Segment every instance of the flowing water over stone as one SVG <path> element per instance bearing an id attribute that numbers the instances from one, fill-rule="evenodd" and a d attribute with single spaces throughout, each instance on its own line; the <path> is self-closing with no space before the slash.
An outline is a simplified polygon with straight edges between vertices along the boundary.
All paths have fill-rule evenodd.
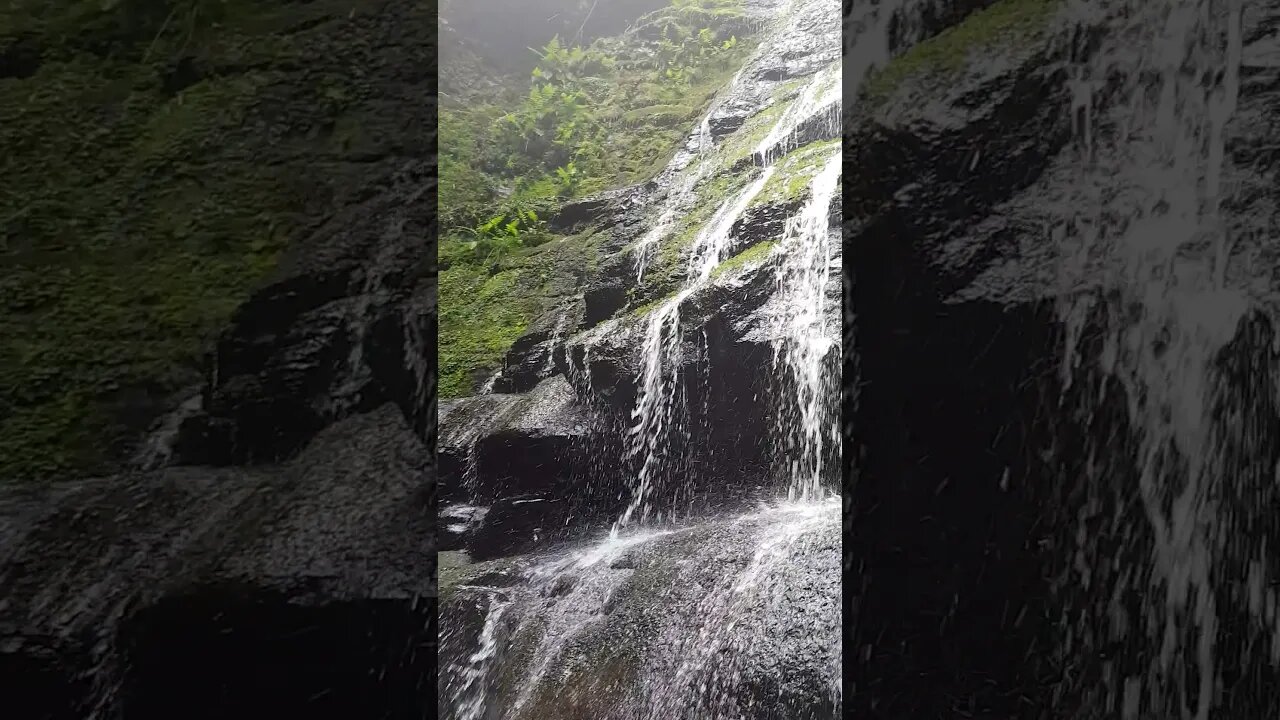
<path id="1" fill-rule="evenodd" d="M 615 318 L 568 338 L 572 331 L 552 322 L 554 343 L 574 344 L 581 353 L 542 367 L 565 373 L 579 399 L 596 413 L 598 428 L 616 427 L 628 471 L 621 484 L 624 502 L 604 540 L 576 540 L 559 548 L 477 564 L 441 601 L 441 716 L 469 720 L 474 718 L 615 718 L 619 720 L 784 717 L 815 720 L 840 716 L 840 503 L 832 498 L 834 470 L 840 466 L 834 389 L 839 366 L 839 252 L 832 209 L 842 171 L 838 147 L 818 154 L 797 198 L 776 198 L 778 183 L 796 185 L 778 168 L 793 149 L 835 138 L 840 100 L 838 3 L 828 0 L 765 3 L 774 19 L 762 27 L 762 46 L 720 95 L 658 182 L 667 188 L 656 207 L 650 206 L 645 228 L 627 249 L 640 286 L 649 281 L 654 261 L 695 206 L 714 201 L 711 213 L 681 250 L 682 278 L 668 296 L 657 299 L 641 316 Z M 769 445 L 775 473 L 761 467 L 756 481 L 761 499 L 742 507 L 750 496 L 719 498 L 677 520 L 675 504 L 684 492 L 689 462 L 713 465 L 717 460 L 681 446 L 705 420 L 706 407 L 696 407 L 691 391 L 720 381 L 716 363 L 726 342 L 716 308 L 722 297 L 741 297 L 741 287 L 761 288 L 755 303 L 724 323 L 746 340 L 764 344 L 782 381 L 769 388 L 772 395 L 727 399 L 766 406 L 776 420 L 747 442 Z M 632 403 L 619 422 L 598 416 L 608 412 L 614 390 L 594 369 L 622 352 L 635 358 Z M 744 144 L 733 135 L 744 122 L 777 102 L 788 102 L 743 150 L 750 163 L 725 163 L 726 147 Z M 725 261 L 764 240 L 776 244 L 756 262 L 735 269 Z M 720 198 L 704 198 L 708 181 L 730 177 Z M 775 231 L 755 228 L 763 214 L 779 215 Z M 714 400 L 698 389 L 697 406 Z M 763 379 L 771 369 L 767 360 L 758 368 Z"/>
<path id="2" fill-rule="evenodd" d="M 827 456 L 839 440 L 838 414 L 836 410 L 838 377 L 826 359 L 839 350 L 839 334 L 827 309 L 831 277 L 840 270 L 840 261 L 829 220 L 831 203 L 837 192 L 843 157 L 839 147 L 827 159 L 813 181 L 811 196 L 799 213 L 788 220 L 780 250 L 785 255 L 778 272 L 777 312 L 774 318 L 784 339 L 778 346 L 774 361 L 793 390 L 792 403 L 777 415 L 787 459 L 788 495 L 789 500 L 811 500 L 819 498 L 825 489 L 835 486 Z"/>
<path id="3" fill-rule="evenodd" d="M 773 174 L 773 167 L 766 167 L 745 190 L 718 209 L 710 224 L 698 233 L 690 252 L 688 269 L 689 283 L 650 315 L 642 348 L 643 358 L 640 392 L 633 415 L 636 424 L 630 430 L 629 457 L 641 459 L 633 491 L 633 498 L 610 534 L 615 538 L 620 528 L 627 526 L 635 512 L 639 509 L 641 522 L 647 519 L 650 509 L 648 501 L 655 475 L 663 470 L 660 466 L 672 432 L 681 432 L 684 404 L 679 373 L 682 364 L 680 330 L 680 305 L 709 281 L 712 272 L 722 259 L 733 224 L 740 218 L 748 203 L 757 195 Z"/>

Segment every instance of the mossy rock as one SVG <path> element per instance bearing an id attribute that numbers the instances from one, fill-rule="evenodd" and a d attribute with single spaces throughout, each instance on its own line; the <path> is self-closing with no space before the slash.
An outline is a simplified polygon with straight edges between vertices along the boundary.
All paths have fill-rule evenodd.
<path id="1" fill-rule="evenodd" d="M 499 369 L 508 350 L 538 316 L 569 295 L 591 275 L 597 261 L 598 247 L 603 238 L 588 231 L 583 234 L 565 237 L 555 236 L 543 244 L 517 252 L 492 268 L 465 262 L 455 262 L 439 272 L 438 394 L 442 399 L 472 395 L 487 377 Z M 449 248 L 453 243 L 444 242 L 442 248 Z"/>
<path id="2" fill-rule="evenodd" d="M 289 247 L 355 189 L 388 170 L 394 144 L 428 143 L 429 126 L 390 139 L 387 106 L 395 95 L 426 91 L 396 78 L 391 70 L 431 55 L 429 15 L 408 2 L 385 2 L 369 9 L 350 0 L 317 0 L 307 4 L 264 5 L 243 0 L 178 2 L 19 0 L 0 10 L 0 48 L 25 47 L 23 71 L 0 81 L 0 245 L 6 270 L 0 283 L 0 481 L 24 481 L 110 473 L 119 468 L 146 427 L 178 391 L 203 379 L 205 354 L 236 308 L 261 283 Z M 415 120 L 428 110 L 401 104 Z M 367 42 L 371 34 L 386 36 L 379 49 Z"/>
<path id="3" fill-rule="evenodd" d="M 942 83 L 962 73 L 974 59 L 996 47 L 1015 48 L 1031 45 L 1049 29 L 1050 22 L 1062 5 L 1063 0 L 999 0 L 989 7 L 972 13 L 961 22 L 918 44 L 880 70 L 874 71 L 863 86 L 862 93 L 873 105 L 883 103 L 904 86 L 928 78 L 933 82 Z"/>
<path id="4" fill-rule="evenodd" d="M 760 265 L 766 261 L 777 246 L 777 241 L 765 241 L 751 246 L 730 258 L 723 261 L 713 270 L 712 277 L 717 278 L 726 275 L 731 275 L 749 267 Z"/>
<path id="5" fill-rule="evenodd" d="M 832 140 L 812 143 L 792 151 L 776 162 L 774 173 L 748 206 L 776 205 L 791 204 L 804 199 L 807 195 L 814 178 L 834 153 L 840 150 L 840 140 Z"/>

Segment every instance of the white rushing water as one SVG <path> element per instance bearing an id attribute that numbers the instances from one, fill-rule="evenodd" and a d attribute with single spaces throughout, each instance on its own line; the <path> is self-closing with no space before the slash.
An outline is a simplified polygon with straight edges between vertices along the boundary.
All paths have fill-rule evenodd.
<path id="1" fill-rule="evenodd" d="M 833 134 L 839 123 L 843 92 L 857 92 L 867 75 L 889 60 L 889 30 L 893 22 L 910 24 L 919 3 L 897 0 L 881 4 L 865 3 L 854 9 L 859 23 L 851 34 L 859 44 L 845 64 L 833 64 L 814 73 L 753 150 L 764 171 L 749 187 L 721 206 L 709 225 L 700 232 L 689 255 L 686 285 L 647 316 L 638 395 L 627 454 L 640 462 L 629 503 L 613 530 L 613 537 L 638 514 L 641 522 L 648 518 L 655 479 L 662 472 L 670 437 L 684 428 L 684 399 L 681 378 L 681 304 L 708 282 L 730 239 L 728 233 L 760 188 L 768 181 L 778 159 L 803 141 L 798 129 L 816 123 L 824 124 L 822 137 Z M 785 459 L 786 486 L 789 499 L 820 498 L 828 453 L 839 444 L 838 405 L 832 401 L 838 381 L 825 357 L 840 350 L 839 328 L 827 325 L 827 282 L 834 277 L 829 266 L 833 253 L 828 218 L 831 201 L 839 191 L 841 152 L 833 150 L 811 183 L 808 200 L 799 213 L 789 218 L 778 251 L 783 254 L 776 291 L 783 312 L 775 314 L 773 336 L 784 338 L 778 345 L 774 368 L 785 371 L 787 389 L 778 420 L 783 442 L 777 453 Z M 790 3 L 774 31 L 776 38 L 801 31 L 797 3 Z M 664 215 L 646 236 L 646 242 L 657 246 L 675 218 Z M 701 162 L 689 176 L 701 180 L 710 165 Z M 697 192 L 693 183 L 681 184 L 681 193 Z M 831 3 L 831 22 L 836 22 L 839 8 Z M 667 209 L 685 206 L 674 202 Z"/>
<path id="2" fill-rule="evenodd" d="M 694 196 L 697 185 L 706 178 L 709 170 L 708 155 L 714 146 L 710 128 L 710 118 L 719 106 L 713 105 L 702 118 L 691 142 L 696 149 L 695 165 L 680 175 L 677 185 L 664 197 L 658 217 L 636 244 L 634 249 L 637 284 L 643 282 L 645 272 L 660 240 L 669 233 L 681 210 L 685 208 Z M 730 92 L 737 81 L 736 75 L 729 87 Z"/>
<path id="3" fill-rule="evenodd" d="M 1087 324 L 1101 322 L 1105 345 L 1097 369 L 1120 382 L 1139 445 L 1137 487 L 1120 489 L 1141 508 L 1142 524 L 1113 519 L 1124 538 L 1115 558 L 1089 558 L 1086 518 L 1104 504 L 1102 498 L 1090 497 L 1091 512 L 1082 512 L 1076 579 L 1106 607 L 1110 637 L 1097 637 L 1083 624 L 1072 628 L 1085 643 L 1126 642 L 1142 638 L 1150 650 L 1143 669 L 1124 671 L 1109 663 L 1100 688 L 1084 692 L 1093 717 L 1209 719 L 1221 698 L 1217 641 L 1221 616 L 1221 562 L 1259 550 L 1232 537 L 1233 512 L 1220 501 L 1235 479 L 1228 475 L 1223 441 L 1240 431 L 1230 413 L 1216 420 L 1223 383 L 1214 362 L 1250 305 L 1246 291 L 1227 282 L 1232 220 L 1224 211 L 1224 129 L 1236 108 L 1240 81 L 1242 0 L 1079 0 L 1068 5 L 1075 23 L 1106 29 L 1100 52 L 1078 59 L 1071 70 L 1077 146 L 1086 173 L 1072 202 L 1077 213 L 1057 234 L 1063 243 L 1061 316 L 1069 334 L 1062 369 L 1066 387 L 1085 364 L 1079 341 Z M 1122 563 L 1119 553 L 1150 545 L 1145 563 L 1115 578 L 1113 586 L 1096 587 L 1101 563 Z M 1122 599 L 1132 593 L 1144 598 L 1141 617 L 1129 617 Z M 1105 295 L 1082 289 L 1086 283 L 1100 279 Z M 1102 106 L 1105 82 L 1113 93 Z"/>
<path id="4" fill-rule="evenodd" d="M 462 585 L 461 590 L 473 589 L 483 591 L 488 601 L 483 625 L 479 637 L 477 650 L 468 657 L 464 666 L 460 668 L 461 686 L 453 691 L 458 700 L 455 706 L 459 720 L 483 720 L 488 695 L 489 685 L 492 680 L 493 666 L 499 655 L 502 624 L 505 611 L 510 607 L 512 600 L 504 591 L 494 588 L 474 588 Z"/>
<path id="5" fill-rule="evenodd" d="M 709 224 L 697 234 L 688 256 L 688 281 L 684 287 L 649 315 L 642 349 L 643 359 L 637 404 L 632 414 L 634 424 L 629 432 L 628 457 L 640 459 L 631 501 L 611 531 L 611 537 L 617 537 L 620 529 L 627 526 L 638 510 L 641 522 L 647 519 L 650 508 L 648 501 L 651 488 L 671 432 L 680 420 L 679 413 L 683 406 L 683 389 L 680 383 L 680 370 L 682 363 L 680 305 L 709 281 L 713 270 L 723 259 L 733 225 L 772 175 L 775 168 L 771 166 L 763 169 L 749 186 L 719 208 Z"/>
<path id="6" fill-rule="evenodd" d="M 809 198 L 798 214 L 788 219 L 779 250 L 784 256 L 777 275 L 777 293 L 781 300 L 772 322 L 779 328 L 773 335 L 785 338 L 776 347 L 774 365 L 778 375 L 787 379 L 791 392 L 790 402 L 778 416 L 784 444 L 781 450 L 788 463 L 788 500 L 814 500 L 831 490 L 822 488 L 828 451 L 840 442 L 839 414 L 836 401 L 839 378 L 837 369 L 827 358 L 840 350 L 839 328 L 828 321 L 828 287 L 834 274 L 831 262 L 835 253 L 829 216 L 831 204 L 838 192 L 843 157 L 841 148 L 835 148 L 812 181 Z"/>

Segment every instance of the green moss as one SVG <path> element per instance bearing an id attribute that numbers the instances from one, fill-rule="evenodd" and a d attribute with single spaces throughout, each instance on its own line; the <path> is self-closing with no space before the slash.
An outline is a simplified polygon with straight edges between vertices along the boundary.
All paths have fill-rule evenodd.
<path id="1" fill-rule="evenodd" d="M 801 199 L 806 195 L 813 178 L 840 145 L 840 140 L 830 140 L 810 144 L 792 151 L 776 162 L 774 173 L 750 203 L 751 207 L 763 205 L 785 203 Z"/>
<path id="2" fill-rule="evenodd" d="M 447 398 L 470 394 L 480 378 L 477 374 L 499 368 L 504 354 L 522 333 L 541 307 L 519 291 L 520 270 L 509 270 L 490 276 L 478 268 L 468 265 L 458 265 L 439 273 L 439 396 Z"/>
<path id="3" fill-rule="evenodd" d="M 712 277 L 716 278 L 728 273 L 732 273 L 749 266 L 755 265 L 764 261 L 770 254 L 776 246 L 776 241 L 764 241 L 751 246 L 734 256 L 721 262 L 712 272 Z"/>
<path id="4" fill-rule="evenodd" d="M 599 238 L 588 234 L 557 238 L 537 247 L 524 249 L 503 260 L 496 273 L 471 263 L 455 263 L 439 272 L 438 393 L 441 398 L 459 397 L 473 394 L 481 382 L 501 366 L 505 354 L 533 320 L 563 297 L 578 275 L 593 270 Z"/>
<path id="5" fill-rule="evenodd" d="M 164 2 L 76 0 L 17 1 L 0 8 L 0 51 L 15 43 L 31 43 L 41 60 L 33 75 L 0 81 L 0 262 L 0 480 L 27 480 L 110 472 L 169 394 L 202 379 L 201 359 L 234 310 L 275 266 L 281 253 L 346 179 L 331 161 L 354 143 L 368 142 L 350 129 L 366 126 L 376 110 L 359 104 L 364 91 L 348 70 L 369 57 L 342 25 L 356 4 L 350 0 L 322 0 L 292 9 L 243 0 Z M 177 85 L 171 81 L 179 57 L 197 57 L 197 71 Z M 345 137 L 325 130 L 346 127 Z"/>
<path id="6" fill-rule="evenodd" d="M 961 72 L 975 55 L 996 45 L 1021 47 L 1033 41 L 1044 32 L 1062 0 L 1000 0 L 989 7 L 971 14 L 960 23 L 917 45 L 868 78 L 862 92 L 874 103 L 888 98 L 906 81 L 928 75 L 943 77 Z"/>
<path id="7" fill-rule="evenodd" d="M 784 102 L 771 105 L 750 118 L 724 142 L 718 152 L 725 166 L 732 167 L 752 156 L 756 149 L 780 119 L 790 103 Z"/>
<path id="8" fill-rule="evenodd" d="M 480 379 L 497 369 L 510 345 L 554 298 L 573 293 L 582 281 L 582 270 L 595 264 L 595 242 L 577 238 L 553 241 L 549 252 L 525 250 L 503 262 L 504 271 L 519 271 L 509 286 L 492 296 L 503 308 L 485 308 L 478 300 L 479 284 L 486 275 L 467 254 L 465 242 L 449 233 L 450 225 L 463 226 L 499 213 L 505 205 L 552 202 L 649 180 L 669 162 L 693 124 L 753 49 L 744 39 L 739 0 L 699 0 L 674 3 L 645 17 L 623 36 L 598 40 L 589 48 L 569 52 L 576 60 L 543 68 L 535 87 L 554 85 L 554 92 L 523 90 L 516 103 L 498 93 L 484 99 L 493 107 L 451 107 L 441 114 L 440 133 L 441 163 L 440 200 L 446 238 L 440 249 L 440 395 L 446 397 L 470 394 Z M 645 281 L 657 295 L 668 291 L 683 275 L 683 261 L 689 245 L 740 178 L 721 171 L 701 187 L 697 203 L 662 240 Z M 715 45 L 679 61 L 679 79 L 668 78 L 655 63 L 659 41 L 644 30 L 675 25 L 696 37 L 699 28 L 708 28 L 723 36 Z M 577 172 L 568 184 L 555 173 L 571 159 Z M 500 201 L 496 189 L 509 186 L 511 194 Z M 500 122 L 481 125 L 485 117 L 500 117 Z M 727 48 L 720 43 L 731 35 L 737 39 Z"/>
<path id="9" fill-rule="evenodd" d="M 484 129 L 491 126 L 495 112 L 490 108 L 454 108 L 442 106 L 439 112 L 438 127 L 438 147 L 439 173 L 437 198 L 441 222 L 444 227 L 470 227 L 487 218 L 493 196 L 492 179 L 479 168 L 487 137 Z"/>

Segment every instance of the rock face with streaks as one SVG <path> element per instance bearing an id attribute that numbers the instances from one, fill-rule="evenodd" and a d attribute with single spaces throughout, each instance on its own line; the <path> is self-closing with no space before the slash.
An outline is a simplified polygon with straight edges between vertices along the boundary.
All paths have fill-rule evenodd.
<path id="1" fill-rule="evenodd" d="M 34 718 L 289 717 L 422 717 L 430 713 L 435 678 L 435 376 L 436 296 L 433 33 L 416 4 L 390 0 L 334 17 L 332 3 L 308 4 L 308 20 L 281 33 L 254 27 L 279 44 L 262 51 L 284 53 L 254 68 L 224 66 L 225 47 L 178 62 L 165 82 L 187 87 L 209 80 L 282 69 L 266 98 L 257 98 L 245 122 L 272 147 L 257 156 L 237 139 L 242 128 L 213 146 L 237 156 L 235 170 L 287 167 L 317 184 L 341 187 L 307 196 L 299 231 L 273 272 L 233 315 L 210 352 L 199 391 L 158 427 L 137 470 L 88 479 L 0 487 L 0 672 L 17 716 Z M 374 114 L 341 155 L 321 154 L 333 128 L 314 127 L 325 142 L 299 143 L 293 132 L 323 114 L 297 86 L 320 85 L 329 63 L 365 55 L 357 110 Z M 331 57 L 304 72 L 293 65 L 326 41 Z M 250 244 L 270 217 L 242 221 L 238 243 Z M 183 172 L 217 174 L 219 168 L 185 153 L 194 163 Z M 89 20 L 68 42 L 104 31 Z M 162 185 L 170 181 L 171 164 L 147 177 Z M 0 57 L 13 52 L 0 38 Z M 336 23 L 345 40 L 328 35 Z"/>
<path id="2" fill-rule="evenodd" d="M 1266 140 L 1276 128 L 1275 94 L 1280 87 L 1275 3 L 1249 4 L 1233 21 L 1227 8 L 1194 2 L 1169 4 L 1168 33 L 1181 33 L 1210 90 L 1157 114 L 1158 81 L 1136 70 L 1159 42 L 1136 28 L 1141 12 L 1118 3 L 1055 4 L 1004 0 L 969 16 L 957 30 L 925 40 L 865 86 L 864 102 L 846 120 L 854 171 L 845 176 L 849 303 L 855 318 L 847 330 L 845 377 L 857 375 L 858 395 L 845 401 L 856 454 L 845 562 L 853 574 L 855 712 L 868 717 L 985 716 L 1040 718 L 1162 717 L 1168 715 L 1250 717 L 1275 713 L 1276 700 L 1260 688 L 1272 660 L 1247 637 L 1276 637 L 1262 590 L 1251 599 L 1229 577 L 1274 577 L 1276 568 L 1260 547 L 1274 542 L 1276 528 L 1259 507 L 1274 502 L 1274 325 L 1271 251 L 1256 241 L 1276 232 L 1276 167 Z M 1173 551 L 1162 537 L 1160 504 L 1143 501 L 1140 491 L 1173 496 L 1186 482 L 1178 463 L 1151 447 L 1185 449 L 1184 422 L 1208 429 L 1199 457 L 1207 471 L 1180 506 L 1199 523 Z M 1208 202 L 1160 201 L 1153 178 L 1182 167 L 1222 178 L 1220 206 L 1230 240 L 1216 260 Z M 1165 617 L 1166 588 L 1177 586 L 1151 557 L 1174 551 L 1196 557 L 1206 548 L 1214 574 L 1185 580 L 1198 599 Z M 1169 228 L 1142 241 L 1140 219 L 1185 211 L 1203 233 L 1177 246 L 1166 266 L 1179 282 L 1151 270 L 1176 234 Z M 1143 145 L 1146 135 L 1203 128 L 1202 142 Z M 1212 119 L 1238 72 L 1238 94 L 1217 137 Z M 1223 269 L 1222 290 L 1198 286 L 1197 275 Z M 1144 164 L 1153 158 L 1187 161 L 1155 172 Z M 1205 28 L 1178 24 L 1204 8 Z M 959 39 L 983 43 L 981 51 L 957 53 Z"/>

